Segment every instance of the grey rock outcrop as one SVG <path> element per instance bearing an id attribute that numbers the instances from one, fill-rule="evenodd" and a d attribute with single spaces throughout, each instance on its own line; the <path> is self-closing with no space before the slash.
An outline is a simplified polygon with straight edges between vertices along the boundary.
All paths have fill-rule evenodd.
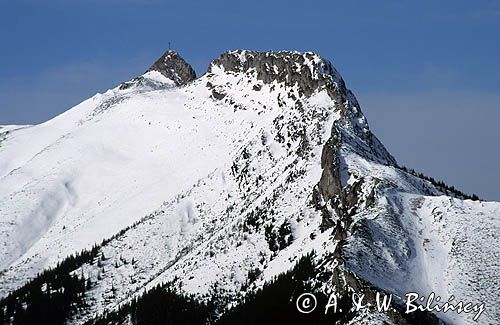
<path id="1" fill-rule="evenodd" d="M 268 84 L 276 81 L 291 86 L 298 85 L 303 95 L 309 96 L 318 89 L 326 88 L 332 98 L 338 98 L 339 92 L 346 92 L 345 83 L 338 73 L 329 61 L 322 59 L 317 62 L 317 67 L 310 67 L 305 63 L 307 59 L 312 59 L 317 55 L 311 52 L 302 53 L 294 51 L 263 52 L 242 50 L 225 52 L 213 61 L 208 70 L 209 74 L 212 70 L 213 66 L 221 66 L 226 71 L 245 73 L 251 70 L 255 70 L 258 79 Z"/>
<path id="2" fill-rule="evenodd" d="M 194 70 L 177 52 L 172 50 L 168 50 L 156 61 L 153 64 L 146 72 L 155 71 L 159 72 L 163 75 L 169 79 L 173 80 L 178 86 L 186 84 L 192 80 L 196 79 L 196 74 Z"/>

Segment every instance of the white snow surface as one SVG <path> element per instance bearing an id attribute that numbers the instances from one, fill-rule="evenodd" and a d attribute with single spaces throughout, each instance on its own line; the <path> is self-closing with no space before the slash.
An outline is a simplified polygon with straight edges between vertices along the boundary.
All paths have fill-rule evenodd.
<path id="1" fill-rule="evenodd" d="M 319 258 L 336 247 L 332 229 L 320 232 L 321 216 L 311 203 L 312 193 L 322 174 L 320 158 L 334 121 L 340 120 L 342 104 L 336 103 L 322 90 L 303 100 L 303 108 L 287 95 L 298 90 L 278 83 L 263 84 L 252 74 L 235 74 L 214 67 L 212 71 L 184 87 L 176 87 L 159 73 L 150 72 L 142 76 L 155 84 L 154 88 L 138 86 L 123 90 L 118 87 L 94 96 L 53 119 L 36 126 L 7 126 L 0 128 L 0 297 L 5 296 L 44 269 L 54 266 L 65 257 L 109 238 L 127 227 L 131 228 L 104 246 L 104 273 L 96 264 L 86 264 L 77 272 L 93 279 L 103 278 L 87 293 L 92 302 L 90 310 L 73 321 L 80 323 L 99 313 L 116 307 L 156 284 L 182 278 L 181 289 L 202 296 L 215 287 L 235 293 L 240 291 L 250 270 L 258 269 L 263 272 L 249 288 L 256 288 L 292 266 L 301 256 L 314 250 Z M 353 224 L 362 228 L 348 238 L 345 248 L 346 267 L 368 282 L 401 297 L 413 290 L 425 295 L 433 291 L 446 299 L 451 295 L 473 302 L 486 302 L 486 310 L 479 320 L 482 325 L 498 321 L 499 263 L 500 203 L 461 200 L 444 196 L 429 183 L 356 150 L 366 141 L 347 129 L 354 142 L 342 144 L 343 186 L 361 178 L 365 180 L 362 191 L 366 197 L 380 183 L 386 184 L 385 191 L 376 191 L 376 204 L 355 214 Z M 292 228 L 292 244 L 276 252 L 271 250 L 264 235 L 264 227 L 279 228 L 284 223 Z M 471 315 L 446 313 L 438 316 L 452 323 L 468 323 Z M 261 222 L 254 230 L 247 231 L 249 215 L 255 212 Z M 207 82 L 226 97 L 222 100 L 214 100 Z M 309 144 L 304 156 L 297 154 L 305 140 Z M 316 57 L 306 63 L 313 68 L 322 61 Z M 362 116 L 356 126 L 367 130 L 366 120 Z M 261 85 L 259 92 L 252 89 L 253 84 Z M 245 52 L 240 52 L 241 62 L 245 61 Z"/>

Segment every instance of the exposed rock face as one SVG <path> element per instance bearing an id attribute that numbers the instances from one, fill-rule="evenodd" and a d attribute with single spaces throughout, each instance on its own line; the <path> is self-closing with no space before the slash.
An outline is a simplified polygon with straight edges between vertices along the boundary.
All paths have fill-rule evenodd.
<path id="1" fill-rule="evenodd" d="M 225 73 L 239 75 L 253 76 L 264 84 L 271 85 L 271 91 L 277 85 L 284 85 L 288 90 L 288 98 L 293 100 L 295 108 L 303 106 L 304 100 L 318 92 L 325 91 L 332 100 L 334 105 L 338 108 L 341 118 L 332 125 L 330 138 L 323 147 L 321 161 L 322 175 L 314 191 L 313 196 L 317 208 L 323 216 L 322 228 L 337 227 L 338 232 L 344 236 L 351 222 L 349 216 L 356 214 L 363 178 L 350 185 L 342 184 L 341 175 L 343 169 L 349 177 L 347 167 L 341 158 L 341 151 L 347 148 L 361 155 L 385 165 L 397 165 L 395 160 L 370 130 L 357 101 L 352 93 L 346 86 L 344 80 L 329 61 L 312 52 L 301 53 L 293 51 L 265 52 L 239 50 L 226 52 L 212 62 L 208 68 L 207 75 L 216 74 L 218 69 L 222 69 Z M 208 88 L 212 89 L 212 97 L 217 100 L 226 100 L 226 88 L 207 84 Z M 332 209 L 343 224 L 336 222 L 331 214 Z M 256 84 L 251 87 L 255 91 L 260 91 L 262 84 Z M 283 99 L 278 97 L 278 102 Z"/>
<path id="2" fill-rule="evenodd" d="M 208 72 L 211 72 L 214 66 L 221 66 L 227 71 L 248 73 L 254 70 L 258 79 L 268 84 L 276 81 L 291 86 L 297 85 L 301 91 L 300 95 L 310 96 L 313 92 L 324 88 L 328 90 L 331 98 L 339 98 L 339 92 L 346 92 L 345 83 L 329 61 L 323 59 L 311 52 L 301 53 L 293 51 L 263 52 L 241 50 L 239 51 L 232 51 L 223 53 L 219 58 L 215 59 L 209 67 Z"/>
<path id="3" fill-rule="evenodd" d="M 153 71 L 157 71 L 169 79 L 173 80 L 177 85 L 184 85 L 193 80 L 196 79 L 196 74 L 193 68 L 176 52 L 172 50 L 169 50 L 163 54 L 146 72 Z"/>

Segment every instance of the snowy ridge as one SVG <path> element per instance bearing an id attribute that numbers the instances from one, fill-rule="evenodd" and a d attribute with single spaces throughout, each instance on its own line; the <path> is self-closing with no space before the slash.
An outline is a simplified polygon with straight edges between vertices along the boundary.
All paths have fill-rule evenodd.
<path id="1" fill-rule="evenodd" d="M 75 251 L 85 249 L 128 228 L 100 248 L 106 259 L 100 265 L 87 263 L 75 271 L 96 283 L 86 294 L 92 306 L 71 320 L 78 324 L 115 308 L 157 284 L 175 280 L 182 291 L 205 297 L 215 289 L 224 291 L 232 303 L 280 273 L 290 269 L 301 256 L 315 250 L 320 274 L 332 274 L 323 287 L 342 291 L 369 284 L 403 298 L 405 292 L 437 293 L 445 299 L 452 295 L 475 302 L 495 301 L 498 290 L 499 248 L 489 244 L 499 229 L 500 203 L 453 199 L 444 195 L 429 182 L 409 174 L 397 167 L 396 161 L 371 132 L 355 98 L 330 62 L 313 53 L 230 51 L 213 61 L 206 74 L 194 81 L 184 60 L 150 71 L 103 94 L 98 94 L 48 122 L 36 126 L 0 128 L 0 296 L 4 296 Z M 490 324 L 500 317 L 496 305 L 488 306 L 478 323 Z M 439 314 L 440 319 L 454 323 L 469 323 L 469 314 Z M 391 316 L 368 313 L 361 318 L 377 324 L 382 318 L 395 323 Z M 247 284 L 248 272 L 259 270 L 255 282 Z M 166 70 L 178 76 L 169 80 Z M 349 280 L 350 273 L 358 280 Z"/>

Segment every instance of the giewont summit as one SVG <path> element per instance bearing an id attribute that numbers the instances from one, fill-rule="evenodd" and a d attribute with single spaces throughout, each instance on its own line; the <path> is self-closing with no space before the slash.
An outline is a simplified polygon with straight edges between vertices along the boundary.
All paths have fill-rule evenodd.
<path id="1" fill-rule="evenodd" d="M 345 84 L 340 75 L 329 61 L 312 52 L 301 53 L 296 51 L 267 51 L 263 52 L 243 50 L 225 51 L 209 65 L 207 73 L 212 73 L 215 67 L 222 68 L 227 72 L 240 73 L 256 73 L 258 79 L 267 84 L 277 81 L 288 86 L 299 85 L 303 94 L 309 96 L 317 89 L 323 87 L 329 88 L 334 81 L 338 90 L 346 93 Z M 156 71 L 173 81 L 178 85 L 183 85 L 197 78 L 194 70 L 175 50 L 168 50 L 145 72 Z"/>

